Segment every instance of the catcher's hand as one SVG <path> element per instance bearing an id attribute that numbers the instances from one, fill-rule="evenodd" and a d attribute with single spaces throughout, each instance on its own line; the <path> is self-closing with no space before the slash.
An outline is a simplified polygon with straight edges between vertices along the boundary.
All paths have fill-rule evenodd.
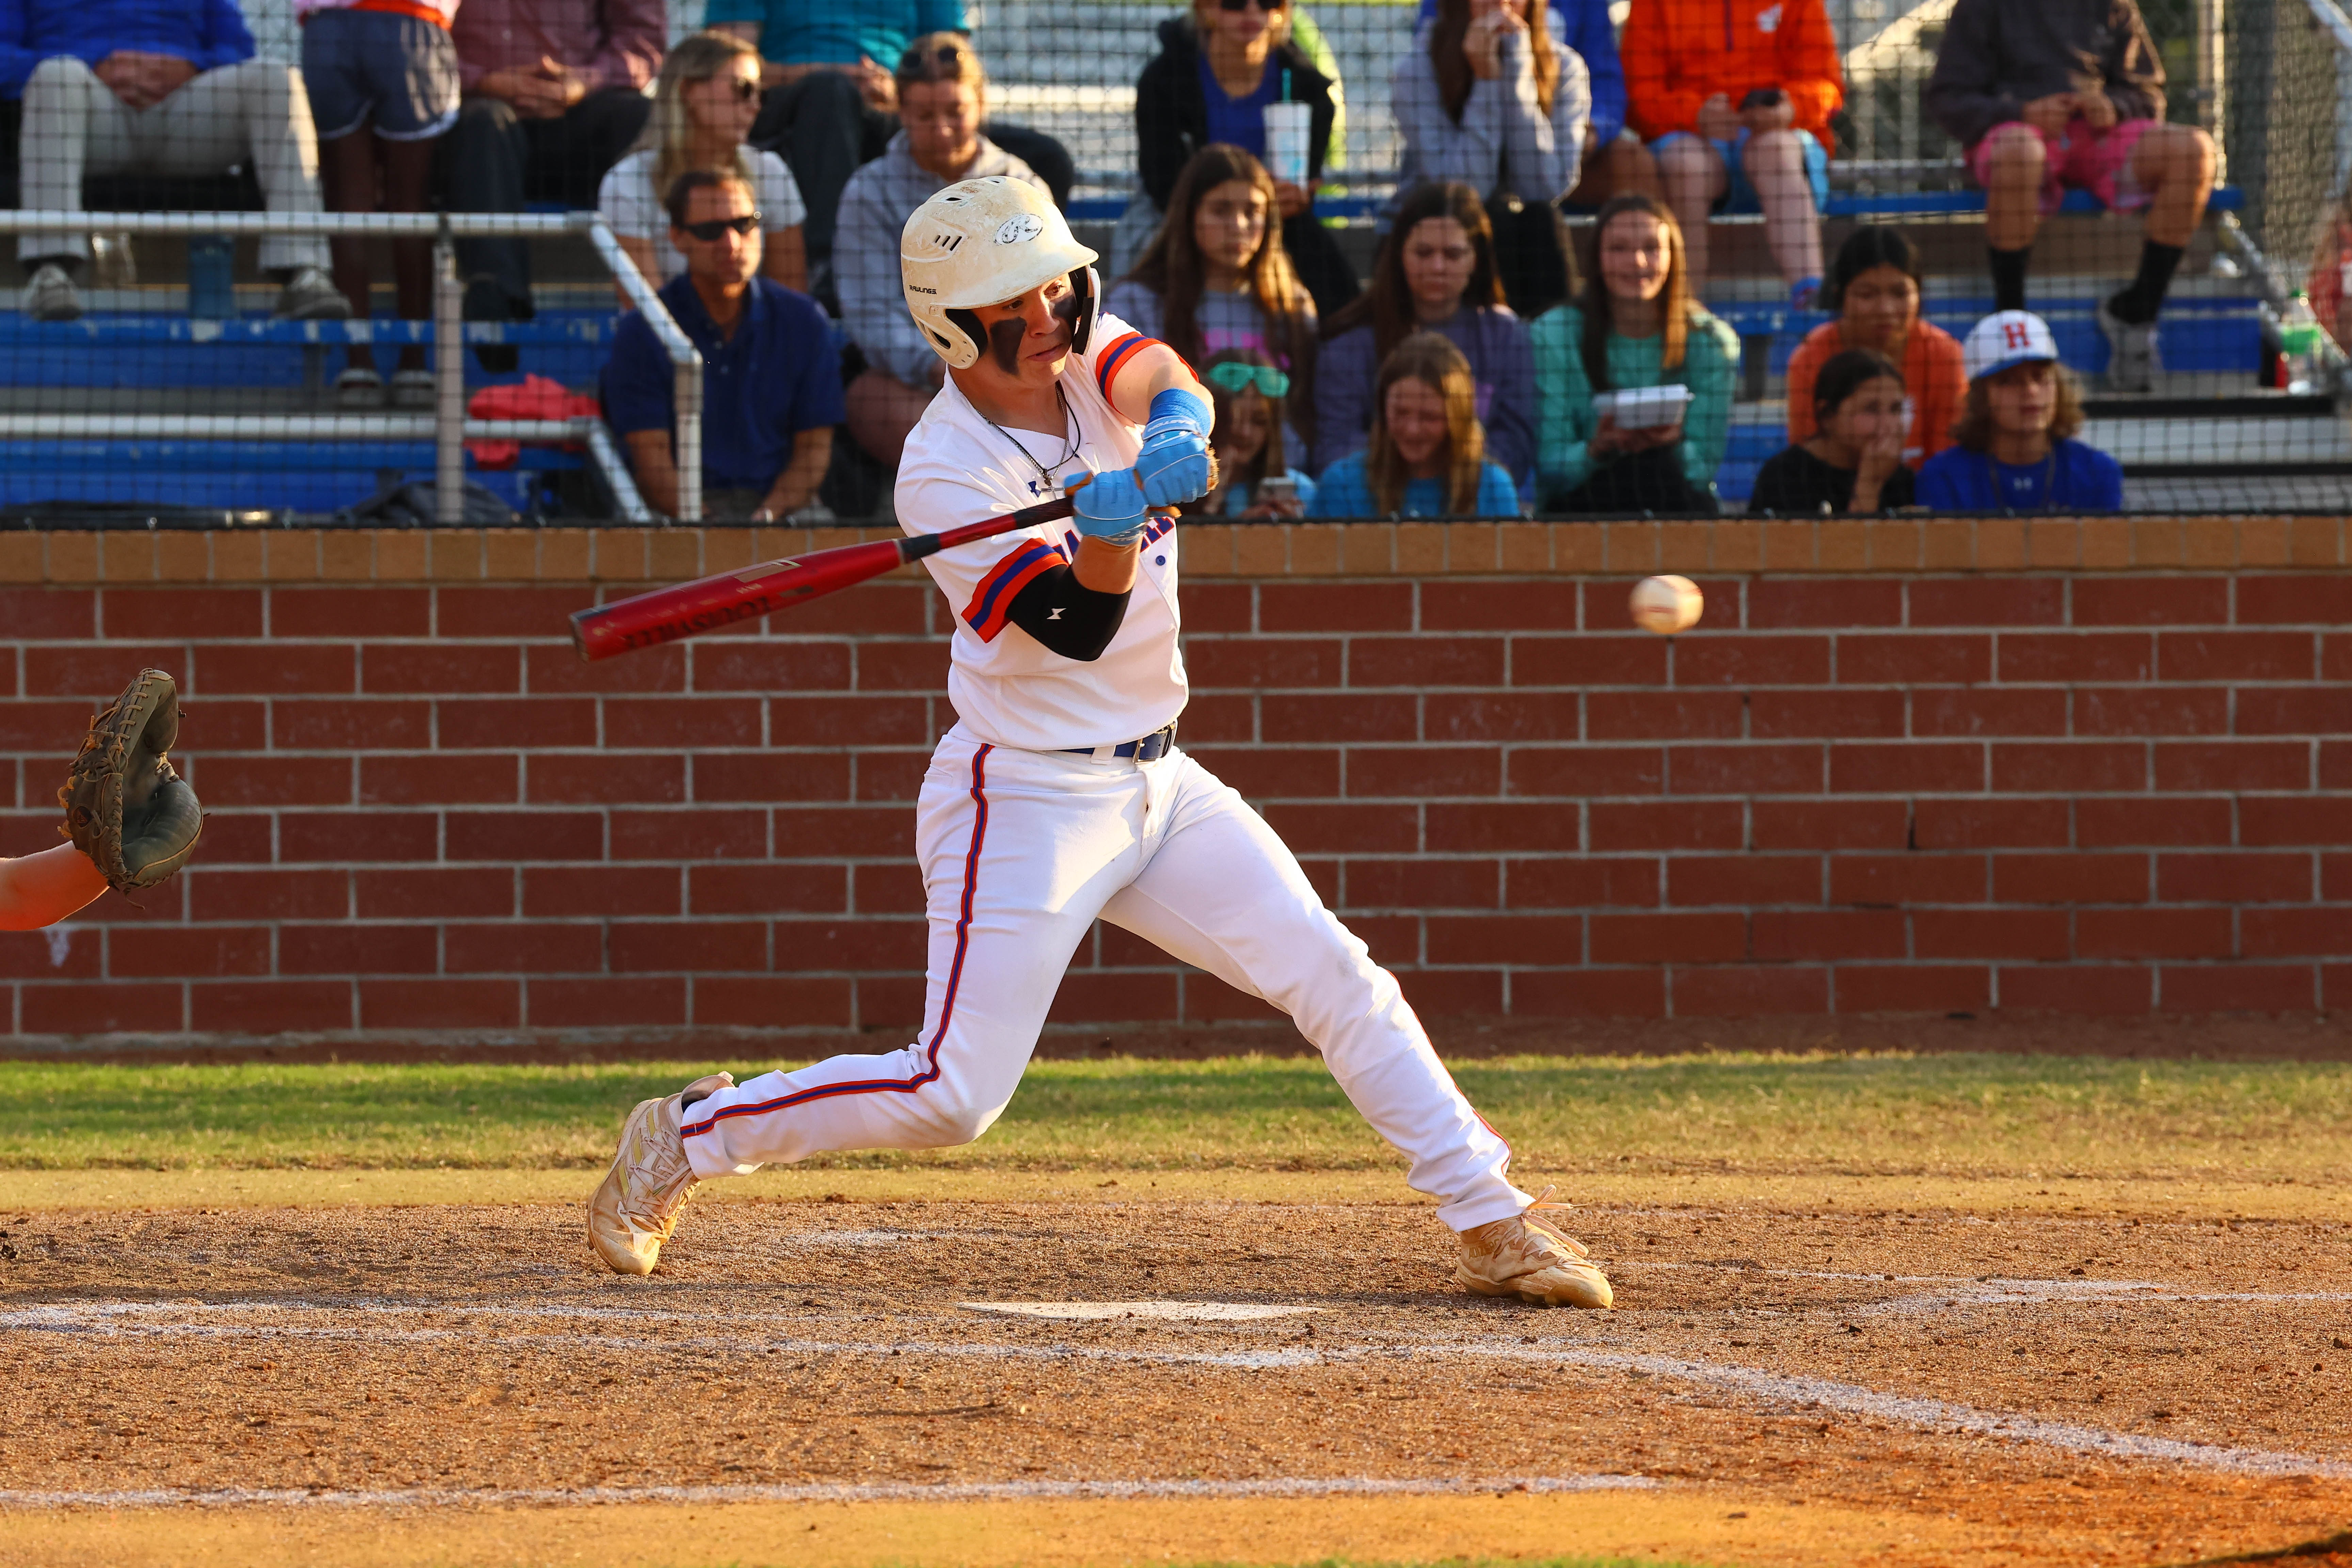
<path id="1" fill-rule="evenodd" d="M 193 789 L 175 773 L 166 754 L 176 739 L 179 717 L 175 683 L 168 672 L 145 668 L 104 711 L 94 718 L 58 799 L 67 815 L 59 834 L 88 856 L 115 890 L 125 893 L 158 885 L 178 870 L 192 855 L 202 828 L 202 812 Z"/>

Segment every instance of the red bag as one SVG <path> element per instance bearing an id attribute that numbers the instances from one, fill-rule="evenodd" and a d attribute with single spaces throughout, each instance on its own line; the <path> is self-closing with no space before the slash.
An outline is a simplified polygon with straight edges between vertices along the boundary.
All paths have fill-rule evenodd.
<path id="1" fill-rule="evenodd" d="M 601 405 L 595 397 L 573 394 L 555 380 L 533 374 L 520 383 L 489 386 L 474 395 L 468 404 L 468 416 L 478 419 L 554 420 L 601 416 Z M 509 440 L 484 440 L 468 443 L 467 448 L 478 468 L 496 469 L 511 467 L 518 459 L 521 443 Z"/>

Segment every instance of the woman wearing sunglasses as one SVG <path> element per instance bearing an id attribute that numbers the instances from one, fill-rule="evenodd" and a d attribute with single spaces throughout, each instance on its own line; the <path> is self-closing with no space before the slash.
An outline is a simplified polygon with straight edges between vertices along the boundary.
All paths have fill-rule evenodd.
<path id="1" fill-rule="evenodd" d="M 1185 510 L 1189 514 L 1260 521 L 1286 521 L 1303 517 L 1313 502 L 1317 487 L 1305 471 L 1287 466 L 1285 404 L 1293 385 L 1291 378 L 1255 350 L 1225 350 L 1206 359 L 1202 377 L 1211 395 L 1214 414 L 1213 447 L 1217 461 L 1218 487 Z"/>
<path id="2" fill-rule="evenodd" d="M 755 47 L 725 34 L 703 31 L 683 40 L 668 54 L 656 82 L 654 107 L 635 148 L 606 174 L 599 192 L 599 211 L 646 280 L 657 288 L 684 269 L 685 258 L 667 242 L 670 224 L 662 201 L 680 175 L 693 169 L 739 173 L 751 184 L 764 229 L 763 276 L 796 291 L 807 286 L 802 228 L 806 210 L 790 171 L 775 153 L 753 150 L 743 142 L 760 109 L 761 58 Z"/>

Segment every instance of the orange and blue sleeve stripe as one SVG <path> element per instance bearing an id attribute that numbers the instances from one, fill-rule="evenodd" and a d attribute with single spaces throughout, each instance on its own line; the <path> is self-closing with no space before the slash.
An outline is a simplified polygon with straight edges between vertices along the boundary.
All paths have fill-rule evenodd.
<path id="1" fill-rule="evenodd" d="M 1097 357 L 1096 369 L 1099 389 L 1106 399 L 1109 398 L 1112 383 L 1118 372 L 1136 353 L 1156 342 L 1139 333 L 1131 331 L 1109 343 Z"/>
<path id="2" fill-rule="evenodd" d="M 1009 612 L 1014 599 L 1030 582 L 1064 561 L 1062 553 L 1045 541 L 1031 539 L 995 565 L 982 580 L 961 616 L 983 642 L 992 642 L 1009 624 Z"/>

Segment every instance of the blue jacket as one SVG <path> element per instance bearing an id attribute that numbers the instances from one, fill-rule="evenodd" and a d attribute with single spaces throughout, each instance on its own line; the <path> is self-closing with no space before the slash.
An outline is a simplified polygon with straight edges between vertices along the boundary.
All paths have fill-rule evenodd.
<path id="1" fill-rule="evenodd" d="M 32 71 L 46 58 L 70 55 L 93 67 L 115 51 L 128 49 L 173 56 L 186 60 L 204 72 L 253 58 L 256 45 L 234 0 L 0 0 L 0 98 L 20 99 Z"/>
<path id="2" fill-rule="evenodd" d="M 1931 510 L 1976 512 L 2026 511 L 2102 512 L 2122 510 L 2122 470 L 2114 458 L 2077 440 L 2067 438 L 2055 442 L 2051 455 L 2043 463 L 2017 468 L 1996 463 L 1989 454 L 1954 446 L 1927 459 L 1915 484 L 1916 503 Z"/>
<path id="3" fill-rule="evenodd" d="M 1623 128 L 1626 115 L 1627 89 L 1607 0 L 1550 0 L 1560 27 L 1554 36 L 1582 58 L 1590 77 L 1590 127 L 1597 146 L 1605 147 Z M 1424 26 L 1435 17 L 1438 0 L 1422 0 L 1419 22 Z"/>

